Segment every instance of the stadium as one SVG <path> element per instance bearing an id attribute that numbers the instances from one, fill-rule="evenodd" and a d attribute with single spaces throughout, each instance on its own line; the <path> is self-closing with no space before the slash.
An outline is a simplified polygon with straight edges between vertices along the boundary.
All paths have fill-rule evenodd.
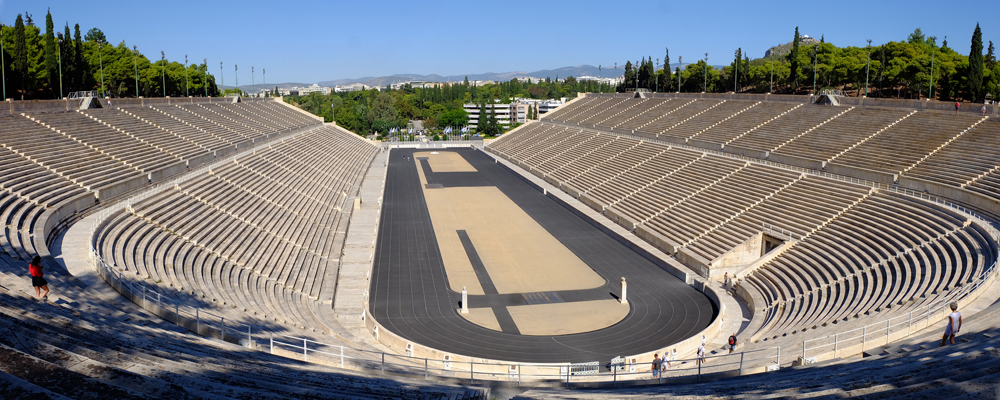
<path id="1" fill-rule="evenodd" d="M 955 107 L 951 101 L 875 98 L 828 89 L 811 94 L 661 91 L 622 87 L 596 93 L 581 91 L 547 112 L 495 136 L 416 141 L 353 131 L 329 103 L 330 120 L 285 97 L 222 93 L 203 69 L 205 94 L 168 96 L 164 59 L 162 97 L 139 96 L 139 66 L 135 67 L 135 97 L 83 91 L 55 100 L 7 100 L 0 113 L 0 398 L 231 399 L 416 399 L 795 398 L 997 398 L 1000 388 L 1000 269 L 1000 105 Z M 956 305 L 964 319 L 958 341 L 946 345 L 940 335 Z M 40 259 L 52 293 L 35 294 L 34 259 Z M 494 116 L 493 105 L 477 117 L 484 128 Z"/>

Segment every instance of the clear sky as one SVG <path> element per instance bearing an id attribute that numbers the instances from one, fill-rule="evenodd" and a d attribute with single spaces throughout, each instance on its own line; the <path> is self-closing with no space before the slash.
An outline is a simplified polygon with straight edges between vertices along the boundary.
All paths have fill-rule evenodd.
<path id="1" fill-rule="evenodd" d="M 231 85 L 234 65 L 238 64 L 240 83 L 250 83 L 250 66 L 256 67 L 258 83 L 262 67 L 267 69 L 267 82 L 315 82 L 325 80 L 406 73 L 452 75 L 492 72 L 530 71 L 588 64 L 609 66 L 648 56 L 662 59 L 666 46 L 675 64 L 679 55 L 692 62 L 708 53 L 711 65 L 728 63 L 737 47 L 758 58 L 771 46 L 791 41 L 796 24 L 801 32 L 841 46 L 902 40 L 918 26 L 929 36 L 948 37 L 949 47 L 968 55 L 974 25 L 979 22 L 985 39 L 1000 43 L 1000 2 L 993 0 L 970 2 L 927 1 L 627 1 L 476 1 L 388 1 L 216 0 L 128 1 L 0 0 L 0 23 L 12 24 L 18 13 L 28 12 L 43 30 L 46 10 L 50 7 L 57 29 L 79 23 L 83 32 L 98 26 L 114 45 L 124 40 L 154 59 L 163 49 L 169 59 L 182 61 L 185 53 L 191 61 L 207 58 L 213 73 L 219 74 L 219 61 L 224 62 L 226 83 Z"/>

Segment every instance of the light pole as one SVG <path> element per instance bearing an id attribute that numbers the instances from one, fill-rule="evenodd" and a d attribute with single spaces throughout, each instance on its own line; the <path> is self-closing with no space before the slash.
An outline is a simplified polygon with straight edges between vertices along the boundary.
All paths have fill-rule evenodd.
<path id="1" fill-rule="evenodd" d="M 678 88 L 677 93 L 680 93 L 681 85 L 681 76 L 679 68 L 680 65 L 682 65 L 682 56 L 678 56 L 678 74 L 677 72 L 678 80 Z"/>
<path id="2" fill-rule="evenodd" d="M 208 88 L 208 83 L 207 62 L 207 58 L 203 58 L 203 61 L 206 68 L 205 73 L 204 87 L 205 89 L 205 98 L 209 97 Z"/>
<path id="3" fill-rule="evenodd" d="M 871 39 L 867 39 L 868 44 L 867 49 L 866 73 L 865 95 L 865 97 L 867 97 L 868 91 L 868 85 L 870 66 L 870 45 L 872 40 Z"/>
<path id="4" fill-rule="evenodd" d="M 708 54 L 706 51 L 705 55 L 705 59 L 704 78 L 703 89 L 703 93 L 707 92 L 707 74 L 708 58 Z"/>
<path id="5" fill-rule="evenodd" d="M 59 65 L 59 73 L 60 95 L 60 99 L 64 98 L 63 97 L 62 70 L 61 63 L 61 44 L 63 41 L 62 33 L 57 31 L 57 37 L 58 37 L 57 41 L 58 45 L 57 53 Z"/>
<path id="6" fill-rule="evenodd" d="M 106 97 L 105 86 L 104 88 L 103 67 L 103 50 L 102 52 L 103 41 L 98 39 L 99 51 L 99 58 L 101 74 L 101 97 Z"/>
<path id="7" fill-rule="evenodd" d="M 136 98 L 140 97 L 139 96 L 138 78 L 137 61 L 137 46 L 133 45 L 133 57 L 135 72 L 135 82 Z"/>
<path id="8" fill-rule="evenodd" d="M 189 55 L 185 54 L 185 62 L 184 64 L 185 68 L 186 88 L 186 96 L 190 98 L 189 89 L 189 77 L 187 68 L 188 60 L 188 56 Z"/>
<path id="9" fill-rule="evenodd" d="M 4 24 L 0 23 L 0 75 L 2 75 L 3 83 L 3 96 L 2 100 L 6 100 L 6 88 L 5 83 L 6 85 L 5 76 L 5 63 L 3 59 L 3 50 L 2 46 L 3 38 L 3 28 Z"/>
<path id="10" fill-rule="evenodd" d="M 220 72 L 221 86 L 224 86 L 224 77 L 223 66 L 223 62 L 220 62 Z M 222 93 L 224 94 L 224 88 Z"/>
<path id="11" fill-rule="evenodd" d="M 814 46 L 814 52 L 813 56 L 814 60 L 814 76 L 813 93 L 815 96 L 816 92 L 816 81 L 817 71 L 818 49 L 818 44 L 817 44 L 815 45 Z"/>
<path id="12" fill-rule="evenodd" d="M 265 85 L 265 89 L 267 88 L 266 81 L 266 68 L 262 68 L 263 82 L 264 87 Z"/>
<path id="13" fill-rule="evenodd" d="M 241 93 L 238 87 L 238 65 L 234 64 L 235 73 L 234 71 L 235 76 L 236 84 L 235 82 L 235 87 L 237 91 L 237 93 L 238 97 Z"/>
<path id="14" fill-rule="evenodd" d="M 654 78 L 654 92 L 658 92 L 658 79 L 655 74 L 655 66 L 659 64 L 659 58 L 656 59 L 656 63 L 654 66 L 653 76 Z"/>
<path id="15" fill-rule="evenodd" d="M 934 61 L 934 52 L 935 48 L 936 36 L 931 36 L 932 48 L 932 56 L 930 74 L 930 82 L 928 92 L 928 100 L 933 99 L 933 77 L 934 67 L 933 69 Z"/>
<path id="16" fill-rule="evenodd" d="M 166 64 L 165 59 L 165 55 L 164 51 L 161 50 L 161 70 L 163 90 L 163 96 L 166 97 L 165 75 L 165 66 Z"/>
<path id="17" fill-rule="evenodd" d="M 255 73 L 254 71 L 255 67 L 253 66 L 251 67 L 252 77 L 252 83 L 251 90 L 253 90 L 253 86 L 255 85 Z"/>
<path id="18" fill-rule="evenodd" d="M 738 73 L 740 58 L 739 49 L 738 52 L 734 55 L 736 55 L 736 60 L 734 66 L 735 66 L 734 71 L 734 94 L 738 93 Z"/>

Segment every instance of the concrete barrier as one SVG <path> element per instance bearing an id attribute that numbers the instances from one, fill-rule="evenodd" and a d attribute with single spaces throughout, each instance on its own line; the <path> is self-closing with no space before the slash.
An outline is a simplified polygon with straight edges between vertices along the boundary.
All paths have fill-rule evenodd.
<path id="1" fill-rule="evenodd" d="M 203 155 L 191 158 L 187 160 L 187 166 L 189 169 L 194 168 L 205 163 L 212 162 L 215 158 L 215 152 L 210 152 Z"/>
<path id="2" fill-rule="evenodd" d="M 717 151 L 722 151 L 722 144 L 699 140 L 692 139 L 687 142 L 688 145 L 710 150 Z"/>
<path id="3" fill-rule="evenodd" d="M 682 248 L 676 252 L 675 257 L 682 263 L 690 268 L 703 277 L 708 277 L 710 270 L 709 266 L 710 262 L 699 255 L 693 253 L 686 249 Z"/>
<path id="4" fill-rule="evenodd" d="M 834 163 L 828 163 L 826 166 L 826 170 L 831 173 L 859 178 L 886 184 L 894 184 L 897 175 L 879 171 L 869 170 L 864 168 Z"/>
<path id="5" fill-rule="evenodd" d="M 149 183 L 149 176 L 143 175 L 129 179 L 128 179 L 98 190 L 96 196 L 99 200 L 104 201 L 118 196 L 122 194 L 141 187 Z"/>
<path id="6" fill-rule="evenodd" d="M 1000 214 L 1000 199 L 992 198 L 976 192 L 971 191 L 961 188 L 912 177 L 903 176 L 898 179 L 898 186 L 917 191 L 922 191 L 944 197 L 959 203 L 963 203 L 976 208 L 996 214 Z"/>
<path id="7" fill-rule="evenodd" d="M 183 161 L 178 161 L 178 162 L 155 171 L 153 171 L 148 174 L 149 182 L 158 182 L 167 178 L 187 171 L 187 162 Z"/>
<path id="8" fill-rule="evenodd" d="M 823 166 L 823 162 L 821 161 L 807 159 L 789 155 L 770 153 L 767 158 L 770 161 L 816 170 L 822 170 Z"/>
<path id="9" fill-rule="evenodd" d="M 769 152 L 764 150 L 757 150 L 740 147 L 729 145 L 725 145 L 722 149 L 723 152 L 761 159 L 768 159 Z M 777 160 L 771 160 L 777 162 Z"/>

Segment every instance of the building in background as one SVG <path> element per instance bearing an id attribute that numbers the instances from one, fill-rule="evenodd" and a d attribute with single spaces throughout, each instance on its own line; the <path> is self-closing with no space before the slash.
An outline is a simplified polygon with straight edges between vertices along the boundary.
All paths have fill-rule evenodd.
<path id="1" fill-rule="evenodd" d="M 512 109 L 516 114 L 516 103 L 510 104 L 486 104 L 487 108 L 492 107 L 494 115 L 498 123 L 503 126 L 509 126 L 511 122 Z M 477 128 L 481 117 L 479 104 L 464 104 L 463 108 L 468 114 L 469 121 L 468 123 L 470 128 Z"/>

